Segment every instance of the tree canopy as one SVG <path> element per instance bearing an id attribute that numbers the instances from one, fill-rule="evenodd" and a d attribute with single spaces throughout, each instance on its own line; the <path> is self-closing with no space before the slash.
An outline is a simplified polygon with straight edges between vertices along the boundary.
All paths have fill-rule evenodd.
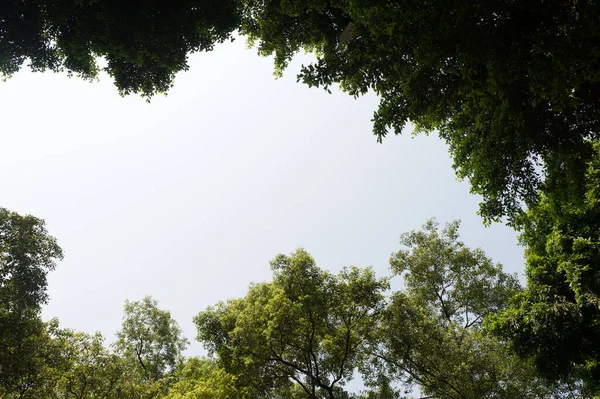
<path id="1" fill-rule="evenodd" d="M 236 386 L 235 377 L 221 369 L 214 360 L 191 357 L 187 360 L 178 371 L 178 379 L 169 390 L 164 399 L 221 399 L 242 398 L 243 394 Z"/>
<path id="2" fill-rule="evenodd" d="M 280 255 L 272 262 L 274 277 L 272 282 L 252 285 L 245 297 L 220 303 L 195 316 L 199 338 L 223 368 L 236 388 L 250 397 L 279 397 L 281 390 L 294 392 L 289 394 L 312 399 L 367 398 L 397 398 L 414 387 L 431 398 L 461 399 L 502 398 L 573 398 L 582 396 L 577 383 L 570 385 L 545 380 L 539 376 L 532 362 L 512 354 L 507 342 L 487 333 L 482 327 L 484 318 L 507 308 L 510 297 L 522 291 L 516 277 L 505 273 L 479 249 L 471 250 L 458 240 L 458 222 L 451 223 L 440 233 L 435 222 L 430 220 L 422 230 L 403 235 L 401 242 L 408 248 L 392 255 L 391 263 L 393 272 L 404 277 L 404 289 L 390 293 L 387 279 L 375 279 L 370 269 L 349 268 L 335 275 L 317 267 L 313 259 L 302 249 L 288 256 Z M 367 389 L 360 394 L 347 389 L 347 385 L 360 372 Z"/>
<path id="3" fill-rule="evenodd" d="M 336 276 L 317 267 L 313 259 L 303 249 L 289 256 L 279 255 L 271 264 L 274 275 L 273 283 L 254 284 L 244 298 L 221 303 L 197 315 L 195 321 L 198 328 L 198 339 L 205 343 L 210 353 L 217 355 L 225 370 L 234 374 L 243 388 L 255 391 L 260 395 L 270 395 L 274 391 L 297 384 L 305 393 L 301 397 L 334 399 L 346 397 L 343 387 L 353 377 L 353 373 L 365 358 L 364 346 L 369 341 L 377 315 L 383 308 L 383 292 L 387 287 L 387 281 L 376 279 L 372 270 L 353 268 L 343 270 Z"/>
<path id="4" fill-rule="evenodd" d="M 537 1 L 533 2 L 491 1 L 426 2 L 418 1 L 293 1 L 271 0 L 257 4 L 248 0 L 241 29 L 264 55 L 275 55 L 276 68 L 281 71 L 298 50 L 315 51 L 317 62 L 303 68 L 298 78 L 310 86 L 329 86 L 336 83 L 355 97 L 373 90 L 380 98 L 379 108 L 374 115 L 374 132 L 381 141 L 390 128 L 399 134 L 408 122 L 414 123 L 420 131 L 430 132 L 437 129 L 450 148 L 458 175 L 471 181 L 473 191 L 483 196 L 481 214 L 492 221 L 506 215 L 512 220 L 520 211 L 522 203 L 533 204 L 545 179 L 550 184 L 577 177 L 590 154 L 590 139 L 598 139 L 599 124 L 598 115 L 600 80 L 598 73 L 600 58 L 598 51 L 600 8 L 596 2 Z"/>
<path id="5" fill-rule="evenodd" d="M 116 335 L 116 341 L 108 346 L 100 333 L 89 334 L 60 327 L 56 319 L 43 323 L 39 316 L 39 305 L 45 301 L 45 278 L 25 289 L 24 294 L 38 290 L 36 298 L 12 319 L 18 328 L 1 330 L 0 399 L 227 399 L 398 399 L 416 390 L 433 399 L 581 398 L 596 394 L 595 331 L 596 288 L 576 278 L 586 272 L 586 262 L 595 257 L 593 237 L 573 238 L 572 246 L 568 241 L 577 231 L 577 221 L 592 214 L 563 214 L 558 220 L 562 230 L 559 247 L 531 241 L 532 248 L 555 251 L 534 256 L 550 258 L 539 264 L 551 264 L 549 276 L 562 272 L 571 296 L 566 298 L 533 296 L 535 284 L 523 292 L 516 277 L 505 273 L 480 249 L 469 249 L 458 239 L 459 222 L 449 223 L 442 231 L 433 219 L 420 230 L 401 235 L 403 248 L 391 257 L 392 276 L 377 278 L 371 268 L 345 267 L 336 273 L 318 267 L 314 259 L 302 248 L 289 255 L 278 255 L 271 263 L 272 281 L 252 284 L 245 296 L 208 307 L 194 318 L 198 333 L 197 337 L 209 351 L 210 358 L 184 357 L 182 352 L 187 343 L 176 321 L 151 298 L 125 303 L 122 329 Z M 41 220 L 4 211 L 3 237 L 2 323 L 12 312 L 10 289 L 20 286 L 9 280 L 20 267 L 54 268 L 54 258 L 62 254 L 54 239 L 48 235 Z M 400 275 L 405 282 L 400 290 L 391 291 L 389 278 Z M 564 251 L 574 251 L 581 262 L 574 264 L 562 262 Z M 590 185 L 590 202 L 597 204 L 598 185 Z M 545 310 L 550 317 L 541 318 L 539 313 L 520 314 L 532 308 Z M 528 217 L 542 217 L 547 208 L 531 209 Z M 522 331 L 535 333 L 522 336 L 509 329 L 522 322 Z M 484 324 L 499 325 L 496 336 L 482 328 Z M 520 354 L 534 358 L 520 358 L 510 351 L 509 338 Z M 514 296 L 522 300 L 516 309 L 507 305 Z M 527 239 L 547 236 L 529 229 Z M 533 365 L 548 362 L 541 375 Z M 564 366 L 564 372 L 557 376 L 548 372 Z M 597 175 L 596 163 L 589 171 L 589 179 Z M 535 220 L 542 230 L 556 228 Z M 356 387 L 357 376 L 361 376 L 364 386 Z M 583 352 L 566 356 L 573 347 Z M 550 342 L 546 352 L 540 346 Z"/>
<path id="6" fill-rule="evenodd" d="M 548 377 L 555 379 L 564 378 L 572 374 L 583 374 L 591 390 L 600 387 L 600 352 L 597 344 L 600 339 L 600 146 L 596 142 L 594 156 L 585 173 L 586 191 L 581 201 L 567 202 L 550 194 L 543 197 L 539 203 L 519 219 L 523 232 L 520 239 L 526 245 L 527 279 L 528 284 L 526 291 L 515 297 L 512 306 L 495 318 L 491 326 L 498 334 L 512 340 L 514 348 L 524 356 L 534 356 L 539 369 Z"/>
<path id="7" fill-rule="evenodd" d="M 381 100 L 373 118 L 375 135 L 381 140 L 390 129 L 399 134 L 410 121 L 424 132 L 438 131 L 450 148 L 458 176 L 470 180 L 473 192 L 482 195 L 481 214 L 489 221 L 507 217 L 512 222 L 524 205 L 535 205 L 541 189 L 559 190 L 566 180 L 579 181 L 591 154 L 591 141 L 598 140 L 600 93 L 600 6 L 594 1 L 537 0 L 532 2 L 496 1 L 417 1 L 351 0 L 179 1 L 156 0 L 139 3 L 129 1 L 11 0 L 0 5 L 0 71 L 7 77 L 17 71 L 27 59 L 34 70 L 65 70 L 89 79 L 101 69 L 108 71 L 122 94 L 139 93 L 148 96 L 169 90 L 176 72 L 188 69 L 187 56 L 190 52 L 210 50 L 216 44 L 229 38 L 235 30 L 256 45 L 260 54 L 275 57 L 276 72 L 281 72 L 296 53 L 306 50 L 315 53 L 317 61 L 303 67 L 298 79 L 311 86 L 327 87 L 336 84 L 355 97 L 373 90 Z M 583 182 L 564 195 L 581 196 Z M 100 68 L 96 57 L 104 57 L 107 66 Z"/>
<path id="8" fill-rule="evenodd" d="M 48 299 L 46 291 L 47 283 L 46 274 L 55 268 L 57 260 L 62 259 L 62 251 L 53 237 L 49 235 L 45 227 L 45 222 L 32 216 L 23 216 L 0 207 L 0 299 L 2 306 L 2 316 L 6 317 L 30 309 L 38 310 Z"/>
<path id="9" fill-rule="evenodd" d="M 58 321 L 55 319 L 49 323 L 47 330 L 51 339 L 46 345 L 56 358 L 62 359 L 58 365 L 45 371 L 49 381 L 45 390 L 46 397 L 58 397 L 78 399 L 93 398 L 131 398 L 136 397 L 126 365 L 121 358 L 106 347 L 104 338 L 99 332 L 89 334 L 68 329 L 62 329 L 58 327 Z"/>
<path id="10" fill-rule="evenodd" d="M 187 59 L 190 52 L 211 50 L 215 44 L 226 40 L 237 25 L 239 20 L 233 0 L 154 0 L 141 2 L 112 0 L 34 0 L 30 1 L 8 0 L 0 3 L 0 73 L 8 77 L 19 70 L 27 60 L 32 70 L 66 71 L 88 79 L 95 78 L 100 70 L 106 71 L 113 79 L 121 94 L 138 93 L 148 96 L 168 90 L 171 86 L 176 73 L 188 68 Z M 102 57 L 107 65 L 100 67 L 97 57 Z"/>
<path id="11" fill-rule="evenodd" d="M 62 251 L 53 237 L 47 232 L 44 221 L 32 216 L 25 216 L 0 208 L 0 354 L 0 390 L 13 390 L 28 391 L 30 383 L 29 377 L 35 376 L 41 365 L 39 349 L 40 343 L 39 335 L 45 330 L 40 318 L 41 306 L 48 300 L 46 274 L 55 268 L 55 261 L 62 258 Z"/>
<path id="12" fill-rule="evenodd" d="M 530 361 L 521 359 L 510 352 L 507 343 L 488 334 L 481 328 L 484 318 L 506 308 L 509 298 L 522 290 L 515 276 L 504 273 L 501 266 L 492 262 L 481 249 L 468 249 L 458 238 L 458 222 L 449 223 L 440 233 L 436 222 L 431 220 L 419 231 L 404 234 L 400 242 L 407 248 L 393 254 L 390 262 L 394 273 L 403 277 L 404 289 L 393 293 L 380 324 L 379 337 L 373 351 L 373 365 L 368 374 L 370 379 L 384 378 L 393 381 L 401 381 L 419 388 L 427 397 L 464 399 L 495 398 L 558 398 L 579 394 L 567 387 L 544 381 L 539 377 Z"/>
<path id="13" fill-rule="evenodd" d="M 181 360 L 181 354 L 189 342 L 182 335 L 181 331 L 176 321 L 171 317 L 170 312 L 158 308 L 158 302 L 147 296 L 141 301 L 134 302 L 126 301 L 124 308 L 124 312 L 122 328 L 117 334 L 118 340 L 114 343 L 118 353 L 135 365 L 143 379 L 157 381 L 173 371 Z"/>
<path id="14" fill-rule="evenodd" d="M 449 225 L 440 237 L 434 224 L 402 238 L 410 250 L 397 253 L 392 260 L 393 272 L 405 276 L 406 290 L 385 297 L 387 280 L 376 279 L 369 269 L 348 268 L 336 275 L 318 268 L 305 251 L 275 258 L 273 282 L 253 285 L 245 297 L 213 306 L 195 317 L 199 335 L 218 360 L 178 362 L 185 343 L 175 322 L 150 299 L 126 304 L 126 317 L 114 353 L 133 379 L 144 385 L 179 375 L 182 393 L 189 389 L 197 396 L 257 393 L 278 396 L 345 397 L 344 383 L 371 358 L 380 393 L 390 389 L 390 375 L 416 382 L 427 392 L 442 397 L 465 397 L 464 391 L 484 397 L 509 397 L 522 393 L 525 386 L 546 389 L 525 363 L 521 363 L 506 351 L 507 340 L 525 358 L 531 357 L 545 377 L 555 379 L 585 378 L 586 388 L 595 393 L 600 385 L 600 272 L 600 116 L 600 3 L 592 0 L 477 1 L 299 0 L 156 0 L 141 2 L 109 0 L 8 0 L 0 3 L 0 74 L 9 78 L 27 62 L 33 71 L 62 71 L 92 80 L 103 69 L 113 78 L 120 94 L 139 93 L 147 98 L 171 88 L 175 74 L 188 68 L 187 57 L 192 52 L 207 51 L 239 32 L 265 56 L 274 56 L 276 73 L 282 73 L 298 51 L 312 51 L 317 61 L 303 67 L 297 80 L 328 90 L 334 84 L 355 97 L 374 91 L 381 100 L 373 118 L 373 132 L 380 141 L 391 131 L 400 134 L 409 122 L 425 133 L 437 132 L 448 144 L 458 177 L 470 180 L 472 191 L 483 196 L 480 212 L 487 222 L 505 218 L 521 231 L 526 250 L 528 286 L 525 291 L 479 250 L 469 250 L 457 241 L 457 225 Z M 66 396 L 92 391 L 77 379 L 95 380 L 85 362 L 100 364 L 113 355 L 101 351 L 101 338 L 54 329 L 39 318 L 40 306 L 46 302 L 46 274 L 63 255 L 41 220 L 0 209 L 0 366 L 0 390 L 23 397 L 41 394 L 53 378 L 41 379 L 49 365 L 60 370 L 55 346 L 61 343 L 73 354 L 70 372 L 59 378 Z M 226 389 L 214 392 L 184 381 L 191 376 L 229 384 Z M 480 325 L 486 316 L 497 338 L 487 335 Z"/>

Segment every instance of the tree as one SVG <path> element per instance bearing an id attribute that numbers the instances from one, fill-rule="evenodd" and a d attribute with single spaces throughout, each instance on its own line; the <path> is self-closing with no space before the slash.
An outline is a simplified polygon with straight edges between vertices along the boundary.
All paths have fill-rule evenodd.
<path id="1" fill-rule="evenodd" d="M 365 357 L 364 349 L 372 334 L 374 324 L 383 306 L 383 292 L 388 286 L 387 279 L 376 279 L 371 269 L 348 268 L 335 275 L 319 269 L 308 253 L 299 250 L 290 256 L 279 255 L 270 263 L 275 277 L 272 282 L 252 285 L 246 297 L 218 304 L 197 315 L 194 320 L 198 329 L 198 338 L 217 359 L 226 372 L 233 374 L 239 387 L 249 390 L 260 397 L 273 397 L 274 391 L 302 389 L 303 393 L 300 397 L 336 399 L 349 397 L 343 388 Z"/>
<path id="2" fill-rule="evenodd" d="M 394 1 L 267 0 L 259 3 L 243 0 L 243 16 L 240 31 L 258 46 L 260 55 L 275 55 L 276 71 L 281 72 L 297 51 L 306 50 L 316 53 L 317 61 L 303 68 L 298 78 L 310 86 L 328 86 L 337 83 L 354 97 L 373 90 L 380 98 L 379 108 L 374 115 L 374 132 L 380 141 L 390 128 L 399 134 L 410 120 L 421 131 L 430 132 L 436 129 L 449 145 L 458 177 L 470 179 L 473 192 L 484 196 L 480 212 L 489 221 L 508 215 L 510 222 L 520 213 L 522 203 L 534 205 L 541 189 L 548 185 L 558 188 L 567 180 L 581 181 L 581 173 L 591 153 L 591 140 L 597 140 L 600 129 L 600 86 L 598 40 L 600 36 L 600 5 L 593 1 L 566 2 L 561 0 L 525 2 L 505 1 Z M 583 186 L 579 184 L 572 196 L 577 199 Z"/>
<path id="3" fill-rule="evenodd" d="M 241 392 L 235 387 L 235 377 L 228 373 L 218 366 L 214 360 L 210 359 L 204 359 L 192 357 L 187 359 L 178 374 L 178 381 L 170 388 L 168 393 L 163 399 L 229 399 L 242 397 Z"/>
<path id="4" fill-rule="evenodd" d="M 255 391 L 238 386 L 235 376 L 225 371 L 215 359 L 190 357 L 186 360 L 182 367 L 177 370 L 177 380 L 171 387 L 167 395 L 161 399 L 305 399 L 307 394 L 297 385 L 286 385 L 274 388 L 264 396 L 258 395 Z"/>
<path id="5" fill-rule="evenodd" d="M 0 391 L 11 392 L 20 391 L 22 396 L 33 384 L 29 379 L 41 365 L 38 349 L 41 345 L 39 340 L 45 340 L 45 328 L 40 318 L 41 305 L 47 302 L 48 296 L 46 292 L 47 283 L 46 274 L 55 268 L 57 260 L 62 258 L 62 251 L 53 237 L 48 234 L 43 221 L 32 216 L 22 216 L 0 207 L 0 354 Z"/>
<path id="6" fill-rule="evenodd" d="M 63 364 L 60 368 L 48 371 L 57 375 L 53 393 L 59 398 L 72 399 L 117 399 L 136 398 L 135 393 L 130 384 L 128 365 L 118 356 L 110 351 L 104 344 L 104 337 L 98 332 L 92 335 L 68 329 L 58 329 L 57 325 L 52 331 L 53 345 L 60 355 Z"/>
<path id="7" fill-rule="evenodd" d="M 458 222 L 449 223 L 439 234 L 437 222 L 429 220 L 422 230 L 404 234 L 400 242 L 408 248 L 393 254 L 390 262 L 394 273 L 403 277 L 405 289 L 394 293 L 380 325 L 380 339 L 373 349 L 374 362 L 371 366 L 371 375 L 377 377 L 383 375 L 388 379 L 404 381 L 417 386 L 429 398 L 481 399 L 486 398 L 527 398 L 574 397 L 567 388 L 547 383 L 537 375 L 532 364 L 509 353 L 507 343 L 485 333 L 481 327 L 485 317 L 506 308 L 510 297 L 521 291 L 517 278 L 503 272 L 500 264 L 494 264 L 481 249 L 471 250 L 458 240 Z"/>
<path id="8" fill-rule="evenodd" d="M 134 302 L 125 301 L 122 329 L 117 334 L 118 339 L 114 344 L 117 352 L 135 366 L 143 381 L 157 381 L 172 373 L 177 365 L 181 360 L 181 353 L 187 345 L 188 340 L 181 336 L 181 331 L 176 321 L 171 318 L 170 312 L 158 308 L 158 302 L 147 296 L 142 301 Z"/>
<path id="9" fill-rule="evenodd" d="M 536 0 L 532 2 L 465 0 L 460 1 L 318 0 L 243 0 L 177 1 L 157 0 L 134 3 L 130 1 L 10 0 L 0 5 L 0 70 L 6 77 L 17 71 L 27 58 L 33 70 L 66 70 L 90 79 L 98 74 L 97 56 L 107 59 L 106 71 L 111 75 L 122 94 L 139 93 L 148 96 L 169 90 L 176 72 L 187 69 L 187 53 L 212 49 L 214 45 L 227 39 L 235 28 L 257 46 L 260 54 L 275 57 L 276 73 L 281 73 L 295 53 L 305 49 L 317 55 L 317 62 L 304 67 L 298 78 L 312 87 L 338 85 L 355 97 L 373 90 L 381 99 L 373 118 L 375 135 L 382 141 L 390 129 L 399 134 L 410 121 L 422 132 L 437 131 L 450 147 L 458 177 L 470 179 L 472 191 L 483 196 L 480 212 L 488 222 L 507 216 L 512 223 L 524 205 L 532 206 L 547 185 L 558 189 L 568 180 L 579 181 L 591 153 L 591 140 L 599 140 L 600 127 L 600 54 L 597 50 L 600 33 L 600 5 L 594 1 Z M 578 184 L 573 192 L 563 194 L 579 198 L 584 185 Z"/>
<path id="10" fill-rule="evenodd" d="M 594 143 L 595 155 L 584 174 L 587 190 L 581 201 L 566 202 L 552 192 L 544 196 L 539 203 L 518 220 L 522 230 L 521 241 L 526 247 L 527 290 L 513 300 L 511 307 L 494 319 L 490 326 L 498 335 L 512 341 L 513 347 L 521 356 L 533 356 L 540 371 L 549 378 L 558 379 L 575 375 L 583 376 L 590 391 L 600 394 L 600 313 L 600 143 Z"/>
<path id="11" fill-rule="evenodd" d="M 24 336 L 20 338 L 19 342 L 14 342 L 4 354 L 21 357 L 12 364 L 7 373 L 3 374 L 3 383 L 0 387 L 0 399 L 31 399 L 54 398 L 56 385 L 61 373 L 66 369 L 66 361 L 54 338 L 54 333 L 58 327 L 58 322 L 54 319 L 45 324 L 36 317 L 28 322 L 29 328 Z"/>
<path id="12" fill-rule="evenodd" d="M 36 71 L 49 69 L 55 71 L 65 70 L 87 79 L 95 78 L 101 68 L 110 74 L 121 94 L 138 93 L 149 96 L 159 92 L 164 92 L 171 87 L 175 73 L 188 68 L 187 59 L 188 53 L 211 50 L 216 43 L 226 40 L 237 24 L 238 19 L 234 0 L 155 0 L 142 2 L 111 0 L 33 0 L 29 1 L 6 0 L 0 6 L 0 73 L 7 77 L 18 71 L 27 59 L 31 68 Z M 100 68 L 97 61 L 98 56 L 106 59 L 106 66 Z"/>
<path id="13" fill-rule="evenodd" d="M 144 381 L 133 362 L 116 354 L 104 345 L 104 339 L 100 333 L 90 334 L 60 328 L 57 318 L 43 324 L 43 331 L 27 337 L 24 343 L 33 349 L 26 360 L 26 367 L 21 367 L 19 377 L 15 378 L 12 389 L 0 389 L 0 398 L 5 399 L 147 399 L 160 397 L 165 387 L 155 381 L 150 380 Z"/>
<path id="14" fill-rule="evenodd" d="M 1 318 L 10 317 L 28 309 L 39 310 L 40 306 L 47 302 L 48 296 L 46 292 L 47 282 L 46 277 L 47 273 L 55 268 L 57 259 L 62 259 L 62 251 L 53 237 L 48 234 L 44 221 L 31 216 L 22 216 L 0 207 L 0 294 Z"/>

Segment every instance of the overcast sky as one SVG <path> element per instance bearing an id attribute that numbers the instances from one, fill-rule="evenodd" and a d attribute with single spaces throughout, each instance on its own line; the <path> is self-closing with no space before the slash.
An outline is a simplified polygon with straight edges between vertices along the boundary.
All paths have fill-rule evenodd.
<path id="1" fill-rule="evenodd" d="M 511 228 L 496 224 L 486 229 L 476 214 L 479 198 L 469 194 L 469 184 L 457 182 L 445 144 L 435 137 L 390 136 L 379 145 L 372 134 L 370 120 L 378 102 L 374 95 L 356 99 L 338 91 L 331 94 L 296 83 L 295 73 L 306 57 L 300 57 L 281 80 L 272 77 L 272 62 L 245 48 L 243 40 L 218 46 L 214 52 L 192 56 L 190 71 L 179 74 L 168 96 L 157 96 L 150 104 L 135 96 L 121 98 L 107 76 L 91 83 L 59 74 L 21 72 L 0 86 L 1 132 L 0 151 L 0 207 L 43 218 L 65 252 L 65 258 L 49 276 L 50 303 L 44 310 L 44 318 L 58 317 L 62 326 L 88 332 L 101 331 L 110 341 L 120 326 L 123 302 L 153 295 L 164 309 L 170 310 L 192 342 L 196 334 L 191 317 L 215 302 L 244 295 L 249 283 L 270 280 L 269 262 L 277 253 L 289 253 L 302 246 L 313 255 L 320 266 L 335 271 L 344 265 L 373 266 L 380 275 L 387 275 L 389 254 L 399 249 L 399 234 L 419 227 L 431 216 L 443 223 L 457 218 L 462 220 L 461 236 L 467 245 L 482 248 L 510 272 L 523 272 L 522 251 Z M 200 354 L 201 345 L 194 343 L 187 354 Z"/>

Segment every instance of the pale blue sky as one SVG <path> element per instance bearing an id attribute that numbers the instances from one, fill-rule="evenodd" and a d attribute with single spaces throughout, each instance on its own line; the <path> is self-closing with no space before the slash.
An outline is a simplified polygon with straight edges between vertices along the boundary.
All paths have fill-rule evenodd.
<path id="1" fill-rule="evenodd" d="M 44 318 L 58 316 L 63 326 L 90 332 L 100 330 L 110 341 L 121 324 L 123 302 L 151 295 L 173 314 L 192 342 L 195 335 L 192 316 L 217 301 L 244 295 L 250 282 L 270 279 L 269 261 L 278 253 L 288 253 L 301 246 L 308 250 L 322 267 L 337 271 L 343 265 L 373 266 L 381 276 L 387 274 L 389 254 L 399 249 L 398 240 L 400 233 L 419 228 L 427 218 L 435 217 L 441 222 L 462 218 L 461 238 L 470 246 L 479 246 L 513 273 L 523 271 L 522 249 L 516 246 L 516 233 L 501 224 L 486 229 L 476 214 L 478 198 L 469 194 L 468 183 L 457 183 L 445 145 L 436 137 L 390 136 L 380 145 L 371 133 L 371 118 L 378 101 L 373 95 L 356 100 L 340 92 L 328 93 L 296 83 L 295 74 L 303 57 L 279 81 L 272 78 L 272 61 L 260 58 L 240 40 L 219 46 L 214 52 L 192 56 L 190 71 L 178 75 L 173 89 L 167 97 L 158 96 L 149 104 L 135 96 L 120 98 L 107 76 L 94 84 L 52 73 L 34 74 L 24 71 L 1 85 L 2 132 L 0 150 L 1 207 L 44 218 L 65 252 L 66 258 L 49 277 L 50 304 L 44 309 Z M 198 354 L 201 347 L 196 342 L 187 353 Z"/>

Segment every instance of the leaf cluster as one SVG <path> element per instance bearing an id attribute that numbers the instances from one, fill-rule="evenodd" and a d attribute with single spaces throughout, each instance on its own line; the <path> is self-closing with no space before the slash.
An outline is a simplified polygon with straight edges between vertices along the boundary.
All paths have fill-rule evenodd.
<path id="1" fill-rule="evenodd" d="M 538 205 L 530 209 L 518 220 L 522 229 L 521 242 L 526 245 L 527 277 L 528 285 L 524 293 L 514 298 L 512 306 L 496 318 L 491 326 L 496 333 L 511 340 L 515 349 L 524 356 L 533 356 L 539 369 L 550 378 L 567 378 L 571 375 L 584 375 L 590 390 L 596 391 L 600 385 L 600 355 L 597 344 L 600 339 L 600 223 L 600 144 L 594 143 L 595 154 L 584 175 L 586 186 L 585 196 L 577 201 L 566 202 L 550 193 L 542 198 Z"/>
<path id="2" fill-rule="evenodd" d="M 6 77 L 16 73 L 27 60 L 32 69 L 38 71 L 49 69 L 55 71 L 64 70 L 87 79 L 94 79 L 102 69 L 111 76 L 121 94 L 139 93 L 148 96 L 166 91 L 171 87 L 176 73 L 188 69 L 188 53 L 212 50 L 214 45 L 227 39 L 238 24 L 239 17 L 232 0 L 155 0 L 139 2 L 128 0 L 34 0 L 30 1 L 8 0 L 0 3 L 0 73 Z M 98 63 L 99 56 L 106 61 L 106 66 L 100 67 Z"/>

